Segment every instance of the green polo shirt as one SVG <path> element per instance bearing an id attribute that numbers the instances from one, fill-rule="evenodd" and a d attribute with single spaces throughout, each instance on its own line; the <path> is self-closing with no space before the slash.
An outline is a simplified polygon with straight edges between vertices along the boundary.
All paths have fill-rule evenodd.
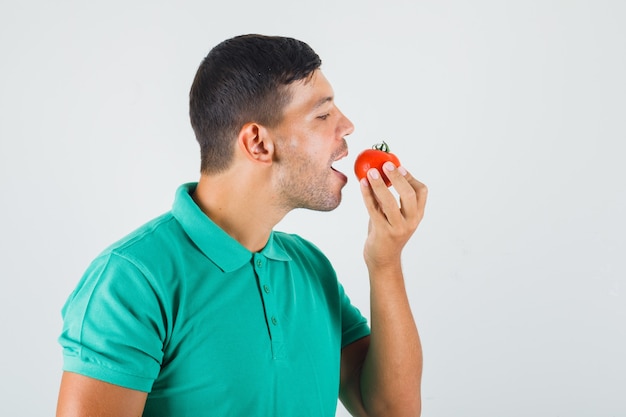
<path id="1" fill-rule="evenodd" d="M 197 184 L 185 184 L 178 189 L 172 210 L 148 223 L 107 249 L 94 260 L 63 307 L 64 326 L 59 341 L 63 347 L 64 369 L 128 388 L 149 392 L 144 416 L 334 416 L 337 404 L 341 348 L 369 334 L 367 322 L 345 294 L 328 259 L 312 244 L 296 235 L 273 232 L 263 250 L 257 253 L 250 252 L 216 225 L 197 206 L 190 196 Z"/>

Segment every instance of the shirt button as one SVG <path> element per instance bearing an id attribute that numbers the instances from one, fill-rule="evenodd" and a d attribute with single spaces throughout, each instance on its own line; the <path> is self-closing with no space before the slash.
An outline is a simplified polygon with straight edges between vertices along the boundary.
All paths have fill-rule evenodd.
<path id="1" fill-rule="evenodd" d="M 265 293 L 269 294 L 270 290 L 270 287 L 268 285 L 264 285 L 263 288 L 263 289 L 265 292 Z"/>
<path id="2" fill-rule="evenodd" d="M 278 321 L 276 318 L 277 317 L 272 316 L 271 319 L 271 321 L 273 325 L 277 325 Z"/>
<path id="3" fill-rule="evenodd" d="M 257 267 L 262 267 L 262 260 L 260 259 L 259 258 L 256 262 Z"/>

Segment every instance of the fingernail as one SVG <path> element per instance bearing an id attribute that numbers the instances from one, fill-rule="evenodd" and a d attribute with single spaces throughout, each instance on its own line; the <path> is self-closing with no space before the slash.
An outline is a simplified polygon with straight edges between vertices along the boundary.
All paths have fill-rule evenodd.
<path id="1" fill-rule="evenodd" d="M 374 168 L 373 168 L 368 171 L 368 175 L 373 179 L 377 179 L 381 177 L 380 176 L 378 170 Z"/>
<path id="2" fill-rule="evenodd" d="M 401 167 L 398 167 L 398 171 L 402 174 L 401 175 L 405 176 L 407 175 L 407 171 L 403 166 L 399 166 Z"/>
<path id="3" fill-rule="evenodd" d="M 391 162 L 388 161 L 384 163 L 384 169 L 390 172 L 394 170 L 395 168 L 394 164 Z"/>

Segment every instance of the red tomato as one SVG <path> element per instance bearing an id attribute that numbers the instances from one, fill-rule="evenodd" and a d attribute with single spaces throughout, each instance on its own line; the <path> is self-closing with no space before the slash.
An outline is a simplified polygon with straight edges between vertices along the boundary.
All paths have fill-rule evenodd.
<path id="1" fill-rule="evenodd" d="M 372 149 L 368 149 L 361 152 L 356 158 L 354 170 L 359 181 L 367 175 L 367 171 L 372 168 L 376 168 L 380 173 L 387 187 L 391 186 L 391 182 L 383 172 L 382 167 L 385 162 L 390 161 L 397 167 L 400 166 L 400 162 L 396 155 L 390 153 L 388 145 L 384 142 L 381 144 L 377 144 L 372 147 Z"/>

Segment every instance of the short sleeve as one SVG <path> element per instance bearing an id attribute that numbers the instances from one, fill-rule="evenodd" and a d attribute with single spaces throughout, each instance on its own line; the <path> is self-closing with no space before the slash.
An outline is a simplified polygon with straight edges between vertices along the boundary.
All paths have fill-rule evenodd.
<path id="1" fill-rule="evenodd" d="M 339 284 L 339 294 L 341 306 L 342 328 L 342 337 L 341 346 L 342 350 L 346 346 L 370 334 L 370 329 L 366 320 L 361 313 L 358 308 L 353 305 L 350 300 L 341 284 Z"/>
<path id="2" fill-rule="evenodd" d="M 59 342 L 63 348 L 63 369 L 128 388 L 149 392 L 159 372 L 163 356 L 163 347 L 166 333 L 162 304 L 148 278 L 134 262 L 114 253 L 99 257 L 92 263 L 62 309 L 63 327 Z"/>

